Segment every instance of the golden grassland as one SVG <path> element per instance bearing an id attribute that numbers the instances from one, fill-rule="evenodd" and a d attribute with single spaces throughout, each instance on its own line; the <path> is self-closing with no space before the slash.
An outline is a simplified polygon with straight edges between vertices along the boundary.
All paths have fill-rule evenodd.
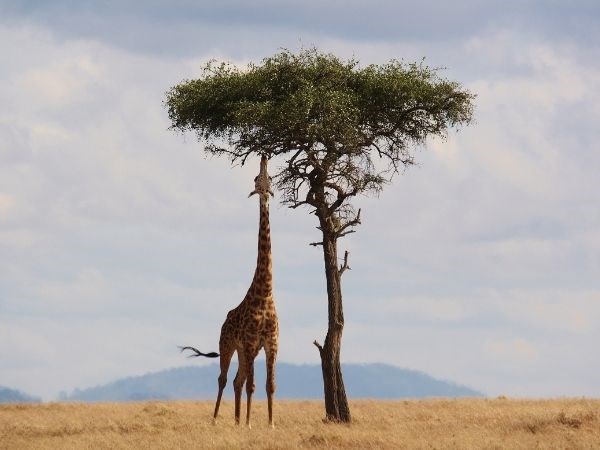
<path id="1" fill-rule="evenodd" d="M 268 428 L 265 401 L 254 401 L 252 429 L 234 425 L 232 401 L 222 403 L 220 421 L 214 426 L 211 420 L 213 401 L 198 402 L 186 401 L 85 404 L 71 403 L 56 403 L 33 405 L 17 404 L 0 406 L 0 449 L 67 449 L 71 448 L 108 449 L 142 448 L 149 449 L 204 448 L 352 448 L 360 449 L 383 448 L 501 448 L 520 449 L 543 448 L 600 448 L 600 400 L 581 399 L 521 400 L 499 398 L 495 399 L 449 399 L 397 401 L 351 400 L 352 424 L 348 425 L 325 423 L 322 401 L 278 401 L 275 406 L 276 428 Z"/>

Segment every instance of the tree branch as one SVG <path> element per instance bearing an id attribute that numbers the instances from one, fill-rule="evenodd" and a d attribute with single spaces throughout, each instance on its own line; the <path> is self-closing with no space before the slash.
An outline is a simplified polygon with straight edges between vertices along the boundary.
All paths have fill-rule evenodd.
<path id="1" fill-rule="evenodd" d="M 310 202 L 306 201 L 299 201 L 294 203 L 289 206 L 291 209 L 295 209 L 302 205 L 307 204 L 313 206 Z"/>
<path id="2" fill-rule="evenodd" d="M 347 222 L 342 226 L 338 229 L 337 237 L 341 237 L 354 231 L 343 232 L 348 228 L 361 224 L 360 213 L 361 215 L 361 211 L 360 207 L 359 209 L 356 216 L 351 220 Z"/>
<path id="3" fill-rule="evenodd" d="M 323 348 L 316 339 L 315 341 L 314 339 L 313 345 L 315 345 L 318 349 L 321 354 L 323 350 Z"/>
<path id="4" fill-rule="evenodd" d="M 349 252 L 347 251 L 345 251 L 344 257 L 344 261 L 343 265 L 340 266 L 339 272 L 340 276 L 344 273 L 345 270 L 351 270 L 351 269 L 348 265 L 348 260 Z"/>
<path id="5" fill-rule="evenodd" d="M 345 232 L 339 233 L 337 234 L 337 238 L 340 238 L 352 233 L 354 233 L 357 231 L 355 230 L 350 230 Z"/>

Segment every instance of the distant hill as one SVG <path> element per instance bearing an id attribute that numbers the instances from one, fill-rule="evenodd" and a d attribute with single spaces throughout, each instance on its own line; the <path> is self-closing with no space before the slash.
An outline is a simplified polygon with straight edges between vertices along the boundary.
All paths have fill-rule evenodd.
<path id="1" fill-rule="evenodd" d="M 0 403 L 34 403 L 41 402 L 41 398 L 34 397 L 17 390 L 8 388 L 6 387 L 0 386 Z"/>
<path id="2" fill-rule="evenodd" d="M 155 399 L 212 399 L 216 396 L 219 368 L 217 364 L 206 366 L 192 366 L 176 368 L 134 377 L 125 378 L 103 385 L 81 390 L 77 389 L 70 394 L 61 394 L 61 400 L 74 401 L 129 401 Z M 345 364 L 343 367 L 346 389 L 350 398 L 376 398 L 385 399 L 439 397 L 464 397 L 483 396 L 483 394 L 467 387 L 450 382 L 436 379 L 422 372 L 404 369 L 384 364 Z M 298 399 L 322 398 L 323 394 L 321 369 L 319 365 L 296 365 L 282 362 L 277 364 L 277 398 Z M 265 398 L 265 361 L 260 359 L 255 365 L 256 398 Z M 238 367 L 233 363 L 229 373 L 226 395 L 233 395 L 232 383 Z"/>

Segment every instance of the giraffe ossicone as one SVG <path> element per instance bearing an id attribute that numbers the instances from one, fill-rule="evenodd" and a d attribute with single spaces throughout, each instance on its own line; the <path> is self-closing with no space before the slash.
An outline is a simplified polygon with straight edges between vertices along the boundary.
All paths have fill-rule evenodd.
<path id="1" fill-rule="evenodd" d="M 242 302 L 234 310 L 229 311 L 221 329 L 219 344 L 219 354 L 213 353 L 205 354 L 192 347 L 181 347 L 182 351 L 187 350 L 194 352 L 193 356 L 220 357 L 220 374 L 218 378 L 218 393 L 213 418 L 216 423 L 223 392 L 227 382 L 227 374 L 233 354 L 237 351 L 238 359 L 238 370 L 234 380 L 235 404 L 235 419 L 238 424 L 240 420 L 241 396 L 244 385 L 246 386 L 247 400 L 246 423 L 249 428 L 252 398 L 255 389 L 254 378 L 254 361 L 259 351 L 264 348 L 266 356 L 266 384 L 269 424 L 273 427 L 273 397 L 275 390 L 275 364 L 278 348 L 279 327 L 273 294 L 272 260 L 268 201 L 269 195 L 273 196 L 271 181 L 267 169 L 267 157 L 262 155 L 259 174 L 255 179 L 255 187 L 248 197 L 255 194 L 259 195 L 259 223 L 257 264 L 252 282 Z"/>

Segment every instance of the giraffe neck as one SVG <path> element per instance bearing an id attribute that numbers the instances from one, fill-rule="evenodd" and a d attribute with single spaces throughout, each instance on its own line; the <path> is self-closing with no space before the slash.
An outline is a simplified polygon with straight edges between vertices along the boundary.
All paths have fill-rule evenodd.
<path id="1" fill-rule="evenodd" d="M 261 195 L 260 200 L 259 232 L 258 237 L 258 250 L 257 265 L 254 277 L 253 283 L 259 292 L 264 296 L 268 296 L 272 295 L 272 262 L 269 211 L 268 199 Z"/>

